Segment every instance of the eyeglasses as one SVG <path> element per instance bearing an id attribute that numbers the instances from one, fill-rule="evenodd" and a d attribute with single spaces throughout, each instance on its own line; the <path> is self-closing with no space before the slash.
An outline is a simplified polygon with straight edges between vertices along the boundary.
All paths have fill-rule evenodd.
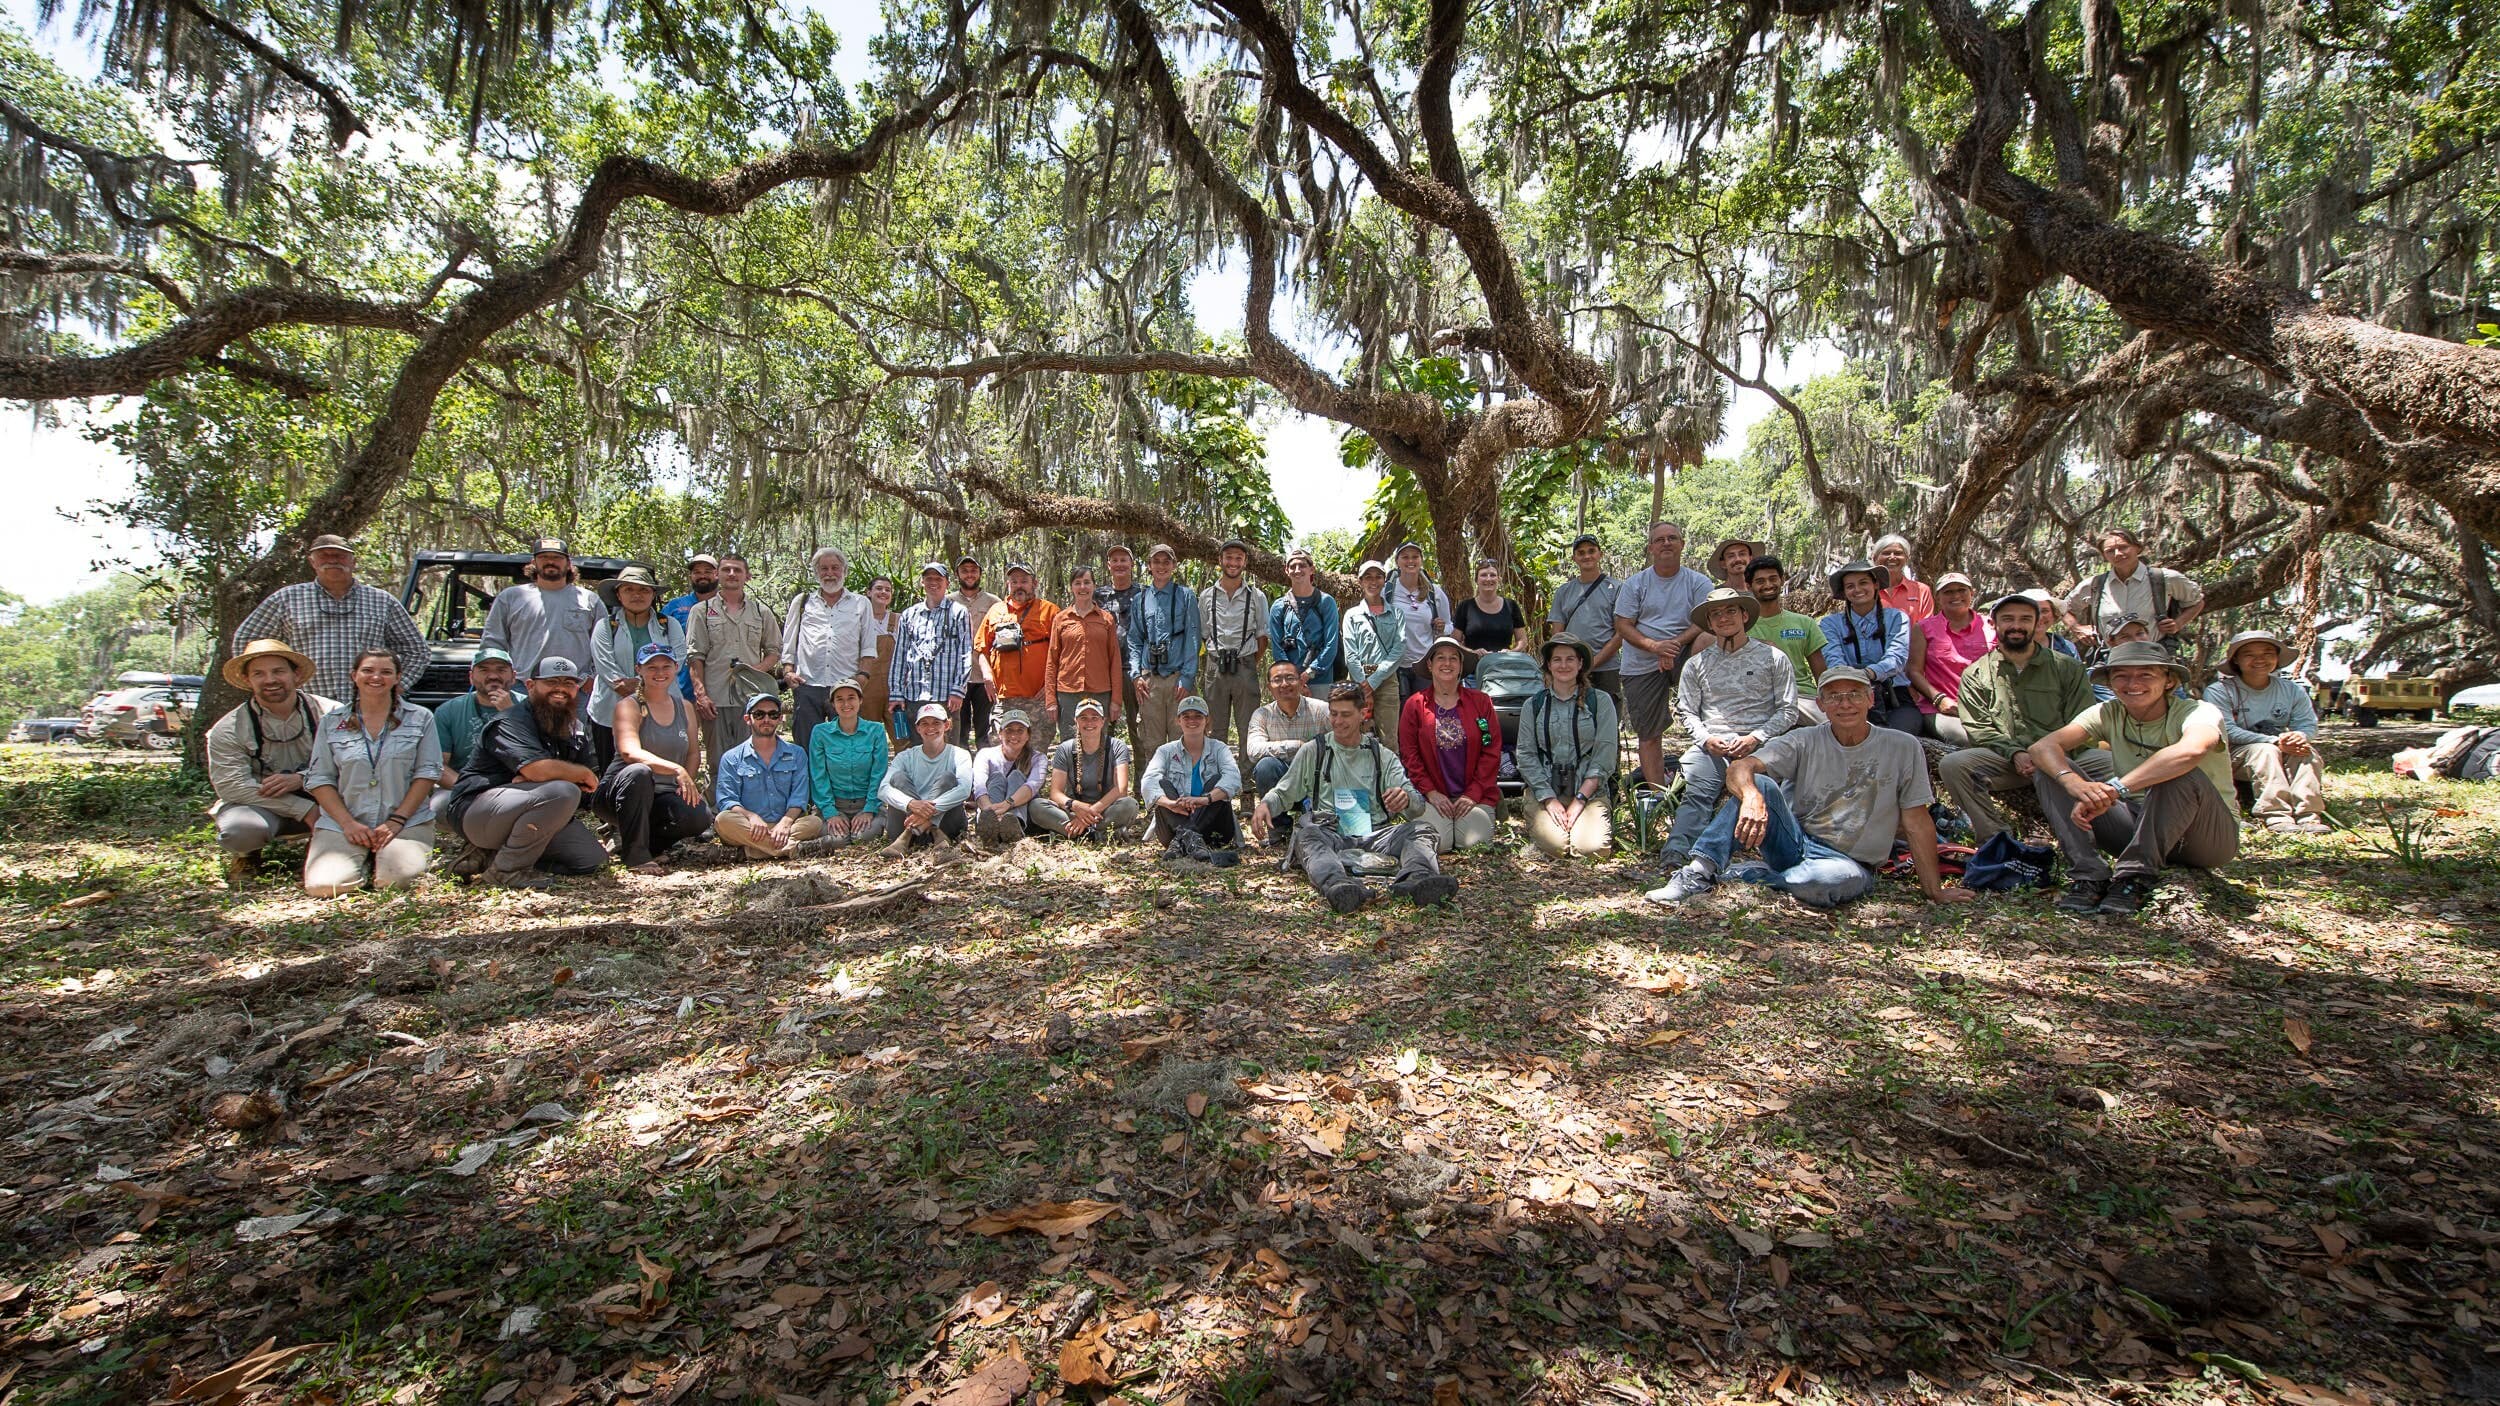
<path id="1" fill-rule="evenodd" d="M 777 710 L 772 711 L 758 711 L 748 714 L 752 718 L 758 720 L 778 720 L 783 717 L 783 713 Z"/>

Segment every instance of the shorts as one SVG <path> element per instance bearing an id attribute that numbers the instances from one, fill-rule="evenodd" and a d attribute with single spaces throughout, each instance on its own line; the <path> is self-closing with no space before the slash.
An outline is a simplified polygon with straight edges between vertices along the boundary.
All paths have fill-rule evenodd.
<path id="1" fill-rule="evenodd" d="M 1636 738 L 1655 738 L 1665 734 L 1674 720 L 1675 684 L 1666 671 L 1624 676 L 1622 680 L 1626 718 Z"/>

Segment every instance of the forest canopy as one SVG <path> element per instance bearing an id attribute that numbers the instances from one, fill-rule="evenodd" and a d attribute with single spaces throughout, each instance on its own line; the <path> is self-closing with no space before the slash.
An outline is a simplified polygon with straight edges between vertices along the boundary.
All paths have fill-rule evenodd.
<path id="1" fill-rule="evenodd" d="M 1667 504 L 1818 562 L 1898 530 L 1926 565 L 2008 584 L 2075 580 L 2099 525 L 2136 526 L 2223 611 L 2255 606 L 2302 635 L 2357 628 L 2365 655 L 2476 682 L 2500 652 L 2490 535 L 2500 528 L 2500 338 L 2490 293 L 2500 121 L 2488 45 L 2500 5 L 1773 0 L 1465 6 L 1456 0 L 893 2 L 857 84 L 835 76 L 841 37 L 808 9 L 698 0 L 509 6 L 52 0 L 42 22 L 95 48 L 92 77 L 0 29 L 0 397 L 135 405 L 110 431 L 139 474 L 117 516 L 158 533 L 228 625 L 331 531 L 381 547 L 511 544 L 556 529 L 586 549 L 656 558 L 733 543 L 784 569 L 829 537 L 882 564 L 1007 542 L 1057 568 L 1118 540 L 1169 540 L 1201 560 L 1237 531 L 1272 578 L 1286 542 L 1259 427 L 1286 408 L 1337 427 L 1349 494 L 1369 493 L 1361 540 L 1330 544 L 1332 574 L 1412 535 L 1448 576 L 1487 556 L 1529 579 L 1587 522 L 1619 541 Z M 1775 407 L 1738 461 L 1707 461 L 1741 392 Z M 1239 308 L 1193 307 L 1194 276 L 1219 264 L 1244 272 Z"/>

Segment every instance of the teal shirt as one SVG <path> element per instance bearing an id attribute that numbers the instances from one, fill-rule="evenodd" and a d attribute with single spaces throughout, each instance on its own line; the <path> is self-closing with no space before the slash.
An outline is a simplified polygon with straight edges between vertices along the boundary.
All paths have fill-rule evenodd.
<path id="1" fill-rule="evenodd" d="M 474 689 L 451 700 L 432 715 L 437 740 L 446 764 L 456 771 L 465 771 L 476 754 L 479 740 L 486 725 L 496 718 L 518 711 L 526 705 L 523 694 L 516 687 L 512 704 L 497 713 L 484 709 Z"/>
<path id="2" fill-rule="evenodd" d="M 808 747 L 809 791 L 815 811 L 828 818 L 838 814 L 836 801 L 865 801 L 861 813 L 876 814 L 881 809 L 880 791 L 891 755 L 887 731 L 863 717 L 854 731 L 845 732 L 838 719 L 821 722 L 812 730 Z"/>

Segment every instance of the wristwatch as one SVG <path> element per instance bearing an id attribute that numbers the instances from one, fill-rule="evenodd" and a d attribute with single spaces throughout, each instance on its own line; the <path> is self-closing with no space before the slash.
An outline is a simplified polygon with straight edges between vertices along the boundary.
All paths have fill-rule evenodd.
<path id="1" fill-rule="evenodd" d="M 2113 780 L 2110 784 L 2118 800 L 2122 802 L 2131 802 L 2137 798 L 2138 793 L 2134 792 L 2120 780 Z"/>

